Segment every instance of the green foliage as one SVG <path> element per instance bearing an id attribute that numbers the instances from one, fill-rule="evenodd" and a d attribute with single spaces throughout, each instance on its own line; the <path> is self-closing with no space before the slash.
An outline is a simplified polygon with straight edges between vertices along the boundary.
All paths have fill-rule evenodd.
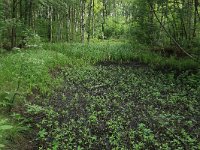
<path id="1" fill-rule="evenodd" d="M 197 33 L 199 29 L 198 16 L 196 0 L 189 4 L 189 1 L 171 1 L 161 0 L 155 1 L 137 0 L 132 2 L 130 11 L 132 12 L 133 16 L 132 20 L 130 24 L 130 30 L 131 40 L 136 40 L 141 43 L 151 45 L 166 46 L 171 45 L 175 45 L 174 40 L 180 44 L 183 47 L 187 49 L 189 48 L 193 48 L 197 47 L 199 39 L 199 33 Z"/>
<path id="2" fill-rule="evenodd" d="M 2 119 L 1 117 L 0 122 L 0 139 L 1 143 L 0 141 L 0 147 L 1 149 L 5 147 L 4 143 L 5 137 L 4 139 L 6 132 L 6 130 L 9 130 L 13 128 L 13 125 L 12 127 L 9 123 L 8 125 L 8 120 L 6 119 Z"/>
<path id="3" fill-rule="evenodd" d="M 199 94 L 197 91 L 200 85 L 191 82 L 190 80 L 194 79 L 194 82 L 199 82 L 200 80 L 187 74 L 183 74 L 177 78 L 173 73 L 164 74 L 158 71 L 153 70 L 149 68 L 136 68 L 125 66 L 117 66 L 113 65 L 107 66 L 90 66 L 86 66 L 72 67 L 64 69 L 64 82 L 63 86 L 49 97 L 43 99 L 39 97 L 32 103 L 27 105 L 29 113 L 37 116 L 41 116 L 37 123 L 38 131 L 38 138 L 41 142 L 40 146 L 42 150 L 45 147 L 50 148 L 54 146 L 59 149 L 93 149 L 97 147 L 113 149 L 127 149 L 131 148 L 136 149 L 184 149 L 184 147 L 188 147 L 192 149 L 198 149 L 199 144 L 198 135 L 199 134 L 198 127 L 188 130 L 197 125 L 199 113 L 198 108 L 199 103 L 198 100 Z"/>
<path id="4" fill-rule="evenodd" d="M 166 149 L 183 148 L 185 143 L 185 145 L 194 149 L 199 147 L 198 135 L 199 133 L 198 129 L 188 130 L 197 125 L 198 121 L 196 116 L 200 115 L 198 110 L 199 84 L 199 73 L 194 74 L 190 71 L 186 71 L 177 75 L 179 71 L 198 67 L 197 63 L 189 59 L 177 59 L 173 57 L 167 58 L 160 56 L 159 54 L 148 51 L 145 47 L 138 44 L 133 48 L 131 44 L 113 41 L 108 41 L 100 43 L 81 44 L 73 43 L 75 44 L 60 43 L 52 44 L 44 43 L 42 48 L 17 51 L 7 54 L 1 55 L 0 60 L 0 81 L 1 91 L 0 100 L 2 109 L 11 105 L 9 101 L 13 96 L 17 92 L 16 100 L 13 105 L 14 110 L 21 105 L 31 119 L 35 121 L 36 127 L 38 129 L 37 138 L 40 149 L 50 148 L 57 149 L 91 149 L 97 147 L 119 149 L 126 149 L 134 147 L 134 149 L 142 149 L 146 148 L 153 149 Z M 162 73 L 163 68 L 171 68 L 170 73 Z M 20 89 L 16 91 L 18 82 L 20 81 Z M 13 118 L 17 118 L 16 114 Z"/>
<path id="5" fill-rule="evenodd" d="M 26 133 L 29 129 L 28 126 L 26 127 L 20 123 L 18 122 L 16 123 L 15 121 L 20 121 L 23 119 L 19 117 L 21 115 L 13 114 L 13 117 L 16 119 L 9 119 L 5 117 L 0 116 L 0 149 L 6 149 L 9 143 L 7 139 L 13 140 L 14 141 L 21 136 L 21 133 L 26 131 Z M 14 147 L 14 146 L 15 145 L 11 146 Z M 19 119 L 21 120 L 18 120 Z"/>
<path id="6" fill-rule="evenodd" d="M 51 68 L 58 65 L 62 66 L 68 61 L 66 57 L 60 53 L 51 51 L 46 51 L 41 49 L 39 50 L 32 49 L 32 50 L 17 51 L 9 54 L 5 54 L 4 57 L 0 57 L 1 62 L 0 67 L 0 84 L 1 88 L 0 93 L 0 102 L 1 114 L 6 114 L 10 108 L 15 110 L 19 109 L 19 106 L 23 105 L 27 95 L 34 93 L 33 89 L 38 89 L 38 93 L 48 94 L 54 86 L 58 86 L 61 81 L 62 80 L 58 78 L 53 81 L 49 68 Z M 23 123 L 18 126 L 15 122 L 13 125 L 18 127 L 13 127 L 13 131 L 8 129 L 2 137 L 3 140 L 0 140 L 4 144 L 11 142 L 6 140 L 7 135 L 10 137 L 14 138 L 19 135 L 20 137 L 20 129 L 24 128 L 23 119 L 21 119 L 16 122 Z M 16 94 L 15 99 L 13 99 L 14 94 Z M 12 117 L 15 119 L 18 117 L 14 116 Z M 19 89 L 17 89 L 19 83 Z M 15 131 L 15 134 L 12 133 Z"/>
<path id="7" fill-rule="evenodd" d="M 140 1 L 134 1 L 132 5 L 133 9 L 132 12 L 133 10 L 135 20 L 130 24 L 130 28 L 131 40 L 137 40 L 137 42 L 139 42 L 143 44 L 154 45 L 158 44 L 157 41 L 159 38 L 159 30 L 155 20 L 154 22 L 154 15 L 152 11 L 150 11 L 148 1 L 142 0 Z"/>
<path id="8" fill-rule="evenodd" d="M 176 45 L 176 41 L 197 59 L 200 55 L 199 18 L 198 1 L 180 0 L 170 1 L 164 0 L 57 0 L 0 0 L 0 106 L 0 149 L 20 149 L 21 145 L 14 146 L 20 141 L 30 144 L 31 148 L 22 147 L 26 149 L 32 149 L 31 145 L 27 136 L 30 130 L 29 123 L 34 130 L 30 135 L 38 149 L 56 150 L 63 149 L 134 149 L 138 150 L 147 149 L 200 149 L 200 132 L 199 128 L 200 104 L 199 100 L 200 94 L 200 72 L 199 63 L 187 57 L 177 57 L 170 54 L 169 56 L 150 51 L 150 47 L 163 47 Z M 86 44 L 86 35 L 90 43 Z M 13 50 L 9 54 L 6 50 Z M 26 139 L 20 138 L 26 135 Z M 85 44 L 76 43 L 81 41 Z M 41 43 L 48 41 L 52 43 Z M 58 43 L 67 41 L 69 43 Z M 130 43 L 127 42 L 129 37 Z"/>
<path id="9" fill-rule="evenodd" d="M 14 18 L 10 19 L 5 19 L 2 24 L 0 28 L 0 37 L 1 41 L 0 44 L 1 49 L 3 47 L 4 49 L 11 50 L 11 39 L 10 41 L 12 34 L 11 36 L 11 32 L 12 28 L 14 28 L 18 29 L 22 27 L 22 26 L 21 22 L 16 19 L 17 18 Z M 16 41 L 17 39 L 17 41 L 21 39 L 17 38 Z"/>
<path id="10" fill-rule="evenodd" d="M 39 35 L 30 30 L 26 30 L 28 31 L 24 31 L 23 36 L 24 38 L 22 42 L 26 44 L 24 45 L 27 47 L 40 47 L 41 41 L 41 39 Z"/>
<path id="11" fill-rule="evenodd" d="M 28 93 L 32 93 L 32 89 L 37 89 L 42 93 L 48 93 L 52 87 L 56 86 L 60 83 L 61 79 L 57 79 L 52 81 L 52 78 L 49 72 L 50 72 L 49 68 L 58 65 L 62 66 L 63 65 L 68 61 L 65 56 L 59 53 L 51 51 L 39 50 L 27 50 L 29 51 L 25 51 L 14 53 L 9 54 L 4 57 L 0 58 L 1 59 L 0 72 L 0 84 L 1 88 L 0 95 L 0 107 L 5 109 L 1 109 L 1 111 L 8 111 L 8 107 L 13 107 L 17 106 L 18 103 L 23 103 L 24 100 L 27 94 Z"/>
<path id="12" fill-rule="evenodd" d="M 105 41 L 107 42 L 99 42 L 99 44 L 95 43 L 85 44 L 83 45 L 78 43 L 74 44 L 65 44 L 61 43 L 57 44 L 44 44 L 43 47 L 46 50 L 52 50 L 57 51 L 71 58 L 76 59 L 74 63 L 83 65 L 86 64 L 90 63 L 94 64 L 99 62 L 102 61 L 121 62 L 125 62 L 138 61 L 146 64 L 151 66 L 155 68 L 164 68 L 166 67 L 170 69 L 176 69 L 180 70 L 195 69 L 199 68 L 199 63 L 191 59 L 186 57 L 186 58 L 166 57 L 161 56 L 159 53 L 155 53 L 149 50 L 148 50 L 147 46 L 142 45 L 135 42 L 134 41 L 134 45 L 130 44 L 126 42 L 125 43 L 119 42 Z"/>
<path id="13" fill-rule="evenodd" d="M 113 38 L 123 38 L 123 36 L 127 34 L 128 24 L 125 23 L 125 19 L 122 17 L 119 18 L 119 16 L 117 19 L 112 17 L 108 17 L 106 21 L 105 33 L 105 37 L 108 39 Z"/>

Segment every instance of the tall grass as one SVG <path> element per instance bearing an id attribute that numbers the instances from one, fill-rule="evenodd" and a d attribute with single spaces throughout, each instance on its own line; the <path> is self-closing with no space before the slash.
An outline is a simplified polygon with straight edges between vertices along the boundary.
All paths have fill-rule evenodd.
<path id="1" fill-rule="evenodd" d="M 177 58 L 173 56 L 171 57 L 163 57 L 159 54 L 148 50 L 148 48 L 144 46 L 138 44 L 134 45 L 128 43 L 112 42 L 103 42 L 101 43 L 82 44 L 78 43 L 73 44 L 61 43 L 52 44 L 46 43 L 43 45 L 43 49 L 56 51 L 70 58 L 73 58 L 73 60 L 82 60 L 87 64 L 94 64 L 100 61 L 115 61 L 122 62 L 139 61 L 153 67 L 158 67 L 162 68 L 163 67 L 167 68 L 166 67 L 174 69 L 183 70 L 190 69 L 199 68 L 199 63 L 189 58 Z"/>

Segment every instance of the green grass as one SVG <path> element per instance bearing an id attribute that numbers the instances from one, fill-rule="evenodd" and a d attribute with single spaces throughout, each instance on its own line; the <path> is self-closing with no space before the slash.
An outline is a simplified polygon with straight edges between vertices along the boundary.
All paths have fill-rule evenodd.
<path id="1" fill-rule="evenodd" d="M 16 85 L 16 81 L 20 80 L 21 77 L 22 79 L 22 83 L 26 84 L 22 84 L 22 88 L 32 87 L 31 83 L 32 84 L 36 83 L 37 84 L 42 83 L 40 84 L 46 85 L 43 83 L 47 81 L 42 81 L 42 76 L 40 75 L 45 75 L 43 79 L 48 78 L 45 80 L 51 80 L 48 76 L 48 69 L 58 64 L 62 64 L 65 63 L 66 56 L 63 55 L 54 51 L 36 50 L 26 50 L 28 51 L 23 51 L 18 53 L 10 54 L 9 54 L 1 59 L 1 63 L 0 76 L 1 77 L 0 82 L 1 87 L 6 90 L 13 90 L 13 89 Z M 8 84 L 5 85 L 5 80 Z"/>
<path id="2" fill-rule="evenodd" d="M 67 90 L 74 90 L 69 88 L 78 88 L 75 86 L 80 85 L 80 89 L 89 88 L 92 92 L 96 88 L 105 92 L 100 86 L 111 85 L 119 89 L 112 89 L 109 94 L 105 98 L 101 92 L 99 97 L 83 91 L 78 92 L 74 91 L 74 95 L 68 95 L 74 99 L 70 104 L 69 109 L 79 108 L 79 101 L 76 97 L 81 95 L 89 100 L 87 103 L 88 108 L 86 108 L 89 113 L 85 121 L 95 128 L 99 126 L 98 119 L 102 115 L 109 115 L 109 110 L 106 106 L 110 104 L 117 108 L 115 114 L 106 121 L 110 131 L 113 135 L 110 141 L 112 146 L 120 146 L 116 143 L 123 145 L 123 140 L 121 136 L 128 133 L 120 133 L 120 135 L 114 135 L 120 128 L 125 130 L 124 127 L 128 124 L 124 123 L 126 119 L 123 117 L 130 116 L 127 114 L 136 113 L 131 110 L 119 115 L 116 113 L 121 109 L 120 106 L 124 100 L 127 100 L 127 106 L 131 106 L 133 102 L 129 98 L 132 88 L 142 89 L 136 93 L 145 108 L 150 113 L 150 118 L 157 119 L 158 124 L 162 121 L 170 123 L 177 117 L 181 122 L 187 113 L 198 114 L 196 104 L 199 105 L 196 101 L 198 97 L 199 85 L 199 74 L 189 75 L 186 70 L 194 69 L 198 71 L 199 64 L 188 58 L 180 59 L 176 59 L 175 57 L 167 58 L 162 57 L 158 54 L 148 51 L 146 47 L 139 45 L 132 46 L 128 43 L 114 42 L 107 41 L 98 43 L 85 44 L 73 43 L 75 44 L 60 43 L 52 44 L 44 43 L 42 48 L 23 50 L 10 53 L 5 53 L 0 55 L 0 105 L 2 117 L 0 121 L 7 125 L 13 127 L 7 132 L 0 132 L 0 138 L 3 137 L 2 144 L 0 146 L 7 145 L 7 141 L 5 137 L 12 135 L 16 135 L 19 127 L 23 128 L 23 124 L 17 124 L 21 121 L 16 120 L 15 117 L 11 117 L 13 111 L 17 112 L 21 109 L 25 112 L 24 103 L 28 100 L 33 100 L 38 99 L 39 102 L 44 102 L 44 108 L 41 108 L 41 104 L 29 106 L 29 112 L 38 114 L 43 110 L 49 117 L 44 118 L 48 123 L 53 119 L 57 119 L 57 112 L 54 111 L 54 107 L 49 108 L 46 104 L 51 98 L 52 94 L 61 98 L 63 94 L 52 92 L 56 89 Z M 148 116 L 143 116 L 144 117 L 135 127 L 136 130 L 129 129 L 125 132 L 130 132 L 129 138 L 134 138 L 139 136 L 140 140 L 135 144 L 141 147 L 141 141 L 144 145 L 146 140 L 150 139 L 156 144 L 155 130 L 148 126 Z M 73 133 L 75 127 L 86 132 L 84 133 L 77 133 L 82 135 L 79 140 L 86 136 L 86 140 L 78 146 L 85 147 L 84 142 L 90 143 L 94 140 L 103 140 L 89 135 L 88 130 L 91 128 L 87 125 L 82 125 L 82 118 L 79 118 L 74 122 L 72 117 L 69 124 L 65 124 L 71 129 L 65 131 L 67 135 Z M 179 110 L 175 113 L 167 112 L 159 110 L 154 110 L 156 103 L 164 107 L 169 105 L 172 108 L 183 103 L 188 110 L 186 113 L 178 116 Z M 144 63 L 150 67 L 150 73 L 145 72 L 145 69 L 133 69 L 120 66 L 122 64 L 137 61 Z M 155 68 L 178 70 L 184 70 L 186 73 L 176 81 L 174 73 L 163 74 L 160 72 L 153 72 Z M 194 133 L 186 131 L 184 127 L 182 131 L 177 131 L 178 139 L 185 140 L 184 135 L 192 140 L 192 146 L 198 143 Z M 38 135 L 43 141 L 46 137 L 46 132 L 43 125 L 38 122 L 40 129 Z M 163 88 L 170 92 L 170 97 L 167 98 L 172 101 L 166 101 L 166 97 L 162 98 L 160 93 Z M 101 62 L 106 62 L 110 64 L 117 62 L 118 67 L 115 66 L 101 67 L 96 66 Z M 53 143 L 55 147 L 60 146 L 62 138 Z M 164 142 L 157 142 L 157 144 L 166 144 L 172 142 L 165 138 Z M 176 135 L 176 131 L 174 131 L 175 125 L 172 125 L 170 129 L 172 133 Z M 148 134 L 146 139 L 141 135 L 142 131 Z M 120 89 L 126 91 L 127 95 L 120 94 Z M 43 146 L 47 146 L 52 147 L 51 143 L 46 142 Z M 103 108 L 102 112 L 96 111 L 96 107 Z M 55 136 L 61 136 L 60 131 L 56 131 Z M 158 113 L 162 116 L 153 117 Z M 63 96 L 63 99 L 67 101 L 67 97 Z M 12 108 L 12 112 L 8 112 L 9 108 Z M 62 128 L 55 128 L 55 130 L 62 130 Z M 79 135 L 72 135 L 72 139 Z M 71 142 L 71 146 L 78 143 Z M 60 69 L 61 74 L 59 74 L 57 69 Z M 164 134 L 169 131 L 163 130 Z M 140 108 L 140 103 L 136 105 Z M 146 115 L 141 112 L 141 116 Z M 65 88 L 62 87 L 65 82 Z M 194 124 L 195 120 L 193 120 L 192 125 Z M 134 68 L 134 64 L 130 67 Z M 148 106 L 148 102 L 152 103 Z M 167 121 L 167 117 L 171 118 Z"/>
<path id="3" fill-rule="evenodd" d="M 200 67 L 199 62 L 194 61 L 190 58 L 185 58 L 167 57 L 162 57 L 161 55 L 148 50 L 148 48 L 137 44 L 133 46 L 128 43 L 112 42 L 107 41 L 107 42 L 98 43 L 84 44 L 84 45 L 79 43 L 73 44 L 66 44 L 62 43 L 58 44 L 44 44 L 43 48 L 46 50 L 51 50 L 59 52 L 67 56 L 76 60 L 81 58 L 85 62 L 90 64 L 94 64 L 100 61 L 112 61 L 125 62 L 134 61 L 136 60 L 158 68 L 167 67 L 172 69 L 185 70 L 192 69 L 196 69 Z"/>
<path id="4" fill-rule="evenodd" d="M 0 88 L 1 86 L 0 95 L 0 104 L 1 112 L 2 116 L 5 116 L 7 125 L 14 124 L 14 119 L 11 123 L 9 118 L 16 119 L 8 115 L 13 113 L 11 112 L 18 110 L 23 109 L 23 105 L 26 99 L 27 94 L 32 92 L 32 89 L 39 89 L 41 93 L 49 93 L 52 88 L 59 85 L 62 79 L 52 79 L 49 73 L 50 68 L 52 68 L 57 65 L 65 65 L 66 61 L 71 62 L 67 57 L 60 53 L 53 51 L 47 51 L 40 49 L 42 50 L 23 50 L 20 52 L 16 52 L 4 55 L 0 59 L 1 64 L 0 65 Z M 16 135 L 14 131 L 16 131 L 19 127 L 14 125 L 10 133 L 6 132 L 0 132 L 0 136 L 5 139 L 5 137 L 9 137 L 11 135 Z M 6 146 L 6 140 L 0 140 Z M 0 122 L 5 121 L 5 119 L 0 118 Z M 10 112 L 9 111 L 11 107 L 14 111 Z M 16 120 L 16 124 L 20 121 Z M 21 125 L 22 129 L 23 127 L 22 123 Z M 19 88 L 17 87 L 19 83 Z"/>

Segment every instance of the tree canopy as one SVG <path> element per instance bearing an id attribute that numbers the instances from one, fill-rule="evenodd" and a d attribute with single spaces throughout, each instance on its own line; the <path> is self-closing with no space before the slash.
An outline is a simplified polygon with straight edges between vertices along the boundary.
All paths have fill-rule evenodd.
<path id="1" fill-rule="evenodd" d="M 81 42 L 90 41 L 90 39 L 98 39 L 121 38 L 129 36 L 133 40 L 152 45 L 157 45 L 161 46 L 171 44 L 173 43 L 171 38 L 166 34 L 166 30 L 180 45 L 189 47 L 194 46 L 198 46 L 199 42 L 199 23 L 200 19 L 199 10 L 199 4 L 198 0 L 176 0 L 172 1 L 166 0 L 105 0 L 56 0 L 58 1 L 50 0 L 1 0 L 0 5 L 1 9 L 0 18 L 0 23 L 1 27 L 0 31 L 1 41 L 1 47 L 10 48 L 18 46 L 23 46 L 25 37 L 30 36 L 34 39 L 34 35 L 39 35 L 43 41 L 56 42 L 64 41 L 71 42 Z"/>

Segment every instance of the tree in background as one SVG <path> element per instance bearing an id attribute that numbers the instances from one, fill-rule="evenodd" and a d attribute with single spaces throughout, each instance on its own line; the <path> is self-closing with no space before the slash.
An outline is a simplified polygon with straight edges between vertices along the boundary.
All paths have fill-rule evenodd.
<path id="1" fill-rule="evenodd" d="M 173 43 L 172 37 L 175 40 L 181 45 L 185 47 L 190 47 L 193 45 L 199 43 L 195 43 L 199 37 L 199 13 L 198 9 L 199 5 L 198 1 L 194 0 L 175 0 L 171 1 L 165 0 L 142 0 L 138 1 L 136 0 L 132 2 L 132 12 L 133 16 L 132 21 L 132 33 L 135 38 L 139 41 L 147 44 L 164 46 L 169 45 L 173 45 L 174 41 Z M 166 30 L 170 34 L 168 35 L 166 34 Z"/>
<path id="2" fill-rule="evenodd" d="M 90 0 L 56 0 L 58 1 L 50 0 L 0 0 L 0 23 L 1 27 L 0 30 L 1 46 L 7 49 L 11 49 L 14 47 L 24 47 L 31 38 L 35 38 L 37 42 L 38 36 L 44 41 L 53 42 L 81 42 L 83 43 L 87 41 L 90 42 L 91 38 L 96 39 L 122 38 L 128 35 L 132 36 L 132 41 L 138 42 L 149 45 L 156 45 L 160 46 L 173 45 L 174 40 L 182 46 L 187 47 L 198 46 L 199 42 L 199 22 L 200 18 L 199 11 L 199 4 L 198 0 L 175 0 L 171 1 L 165 0 Z"/>

